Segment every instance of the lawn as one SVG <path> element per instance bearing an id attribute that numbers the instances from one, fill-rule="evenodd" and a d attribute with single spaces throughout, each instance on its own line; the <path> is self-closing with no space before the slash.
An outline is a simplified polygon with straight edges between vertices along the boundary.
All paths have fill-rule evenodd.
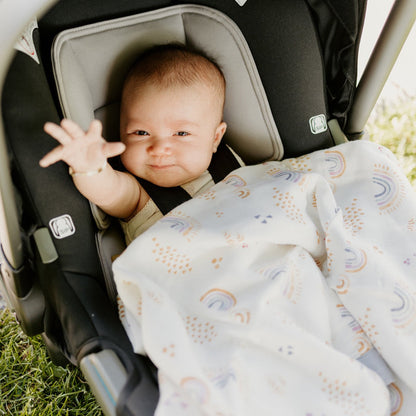
<path id="1" fill-rule="evenodd" d="M 80 372 L 77 368 L 69 368 L 57 367 L 48 359 L 47 354 L 40 337 L 27 338 L 21 331 L 12 314 L 7 309 L 0 312 L 0 415 L 27 416 L 31 415 L 44 416 L 62 416 L 66 415 L 93 416 L 103 415 Z"/>
<path id="2" fill-rule="evenodd" d="M 21 332 L 12 315 L 9 311 L 5 310 L 0 315 L 0 415 L 25 415 L 47 416 L 68 415 L 97 416 L 102 414 L 81 374 L 78 369 L 57 367 L 50 362 L 40 337 L 36 337 L 29 339 Z M 416 190 L 416 98 L 387 106 L 380 105 L 375 112 L 367 127 L 370 139 L 387 147 L 395 152 L 411 182 Z"/>
<path id="3" fill-rule="evenodd" d="M 416 96 L 405 100 L 399 100 L 388 105 L 382 103 L 378 105 L 373 113 L 367 126 L 367 130 L 371 140 L 385 146 L 394 152 L 400 163 L 402 168 L 416 191 Z"/>

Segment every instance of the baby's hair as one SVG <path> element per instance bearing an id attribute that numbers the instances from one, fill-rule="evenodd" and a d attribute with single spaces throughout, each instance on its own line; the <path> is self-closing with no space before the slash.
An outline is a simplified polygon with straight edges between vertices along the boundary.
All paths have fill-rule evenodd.
<path id="1" fill-rule="evenodd" d="M 151 48 L 142 53 L 132 66 L 126 78 L 124 86 L 131 81 L 145 84 L 150 83 L 165 88 L 175 86 L 190 86 L 196 83 L 202 83 L 213 89 L 223 106 L 225 94 L 225 79 L 221 69 L 218 64 L 204 53 L 188 46 L 171 42 L 170 44 L 158 45 Z"/>

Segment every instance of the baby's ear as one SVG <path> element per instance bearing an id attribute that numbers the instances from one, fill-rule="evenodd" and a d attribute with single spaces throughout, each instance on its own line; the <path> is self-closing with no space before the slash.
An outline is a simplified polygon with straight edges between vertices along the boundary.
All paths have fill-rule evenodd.
<path id="1" fill-rule="evenodd" d="M 213 144 L 213 152 L 215 153 L 221 141 L 221 140 L 225 133 L 227 128 L 227 124 L 225 122 L 221 122 L 216 129 Z"/>

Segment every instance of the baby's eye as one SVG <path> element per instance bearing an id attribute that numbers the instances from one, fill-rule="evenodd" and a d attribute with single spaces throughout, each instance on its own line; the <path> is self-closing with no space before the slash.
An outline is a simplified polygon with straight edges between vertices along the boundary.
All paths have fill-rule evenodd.
<path id="1" fill-rule="evenodd" d="M 175 133 L 175 135 L 180 136 L 185 136 L 189 135 L 189 133 L 185 131 L 179 131 Z"/>
<path id="2" fill-rule="evenodd" d="M 140 136 L 147 136 L 150 134 L 146 131 L 142 130 L 138 130 L 133 133 L 134 134 Z"/>

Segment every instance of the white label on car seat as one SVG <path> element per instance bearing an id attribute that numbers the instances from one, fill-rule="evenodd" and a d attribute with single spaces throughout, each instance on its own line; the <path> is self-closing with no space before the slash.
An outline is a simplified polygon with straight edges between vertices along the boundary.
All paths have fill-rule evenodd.
<path id="1" fill-rule="evenodd" d="M 49 226 L 55 238 L 62 239 L 70 236 L 75 233 L 75 226 L 72 219 L 69 215 L 66 214 L 61 216 L 51 219 L 49 223 Z"/>
<path id="2" fill-rule="evenodd" d="M 323 132 L 327 130 L 328 127 L 327 124 L 325 115 L 322 114 L 311 117 L 309 120 L 310 129 L 313 134 L 318 134 Z"/>
<path id="3" fill-rule="evenodd" d="M 36 61 L 39 65 L 39 59 L 37 54 L 35 45 L 33 39 L 33 32 L 38 26 L 36 19 L 31 21 L 24 31 L 20 36 L 14 48 L 26 54 Z"/>
<path id="4" fill-rule="evenodd" d="M 241 6 L 243 6 L 247 1 L 248 0 L 234 0 Z"/>

